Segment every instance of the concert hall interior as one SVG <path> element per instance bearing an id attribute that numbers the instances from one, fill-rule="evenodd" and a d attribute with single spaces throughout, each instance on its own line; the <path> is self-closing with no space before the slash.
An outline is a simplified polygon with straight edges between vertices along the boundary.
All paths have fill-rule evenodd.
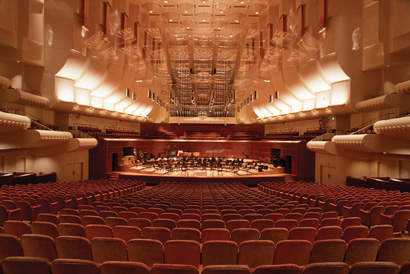
<path id="1" fill-rule="evenodd" d="M 228 214 L 254 214 L 267 215 L 276 226 L 276 209 L 304 208 L 291 213 L 305 214 L 317 210 L 322 223 L 322 215 L 331 212 L 337 227 L 347 218 L 360 218 L 359 226 L 369 230 L 375 225 L 388 224 L 393 226 L 392 219 L 396 211 L 389 211 L 392 205 L 410 219 L 407 197 L 410 188 L 410 0 L 0 0 L 0 241 L 3 233 L 16 235 L 21 253 L 3 256 L 0 242 L 0 256 L 3 273 L 10 273 L 14 260 L 5 257 L 33 254 L 27 243 L 36 239 L 14 234 L 7 224 L 17 221 L 29 226 L 33 235 L 42 230 L 31 227 L 41 214 L 52 214 L 57 228 L 63 222 L 58 219 L 63 215 L 76 215 L 76 223 L 87 232 L 82 210 L 92 210 L 100 225 L 117 226 L 106 222 L 107 217 L 118 218 L 123 209 L 121 225 L 129 227 L 129 220 L 156 207 L 159 220 L 164 213 L 196 214 L 195 208 L 199 210 L 199 232 L 203 234 L 204 214 L 215 214 L 224 218 L 223 210 L 233 210 Z M 278 242 L 274 241 L 275 258 L 268 266 L 291 262 L 299 265 L 289 273 L 316 273 L 301 266 L 313 264 L 312 253 L 307 263 L 281 260 Z M 260 262 L 242 260 L 238 241 L 234 273 L 248 273 Z M 58 230 L 52 238 L 58 257 L 47 257 L 49 270 L 56 274 L 60 258 L 80 259 L 58 255 Z M 341 273 L 356 273 L 349 259 L 347 246 Z M 147 263 L 139 273 L 170 273 Z M 408 238 L 409 226 L 399 230 L 394 227 L 393 238 Z M 93 247 L 94 262 L 98 264 L 97 273 L 115 273 L 103 269 L 105 259 L 98 260 Z M 165 263 L 178 264 L 179 258 L 167 260 L 168 252 L 164 241 L 160 244 L 164 251 Z M 202 271 L 204 256 L 202 252 L 200 264 L 193 263 L 196 270 Z M 363 207 L 351 213 L 354 202 L 363 202 Z M 235 241 L 224 219 L 221 228 L 228 229 L 230 242 Z M 381 239 L 374 261 L 382 257 Z M 133 255 L 129 246 L 125 256 L 130 262 Z M 203 273 L 224 273 L 210 268 Z M 398 259 L 392 267 L 405 266 Z M 99 210 L 114 212 L 103 217 Z M 156 218 L 147 214 L 152 227 Z M 391 273 L 410 273 L 397 268 Z M 139 238 L 144 238 L 143 228 L 139 227 Z M 339 236 L 349 246 L 350 238 Z M 87 233 L 91 246 L 94 242 Z"/>

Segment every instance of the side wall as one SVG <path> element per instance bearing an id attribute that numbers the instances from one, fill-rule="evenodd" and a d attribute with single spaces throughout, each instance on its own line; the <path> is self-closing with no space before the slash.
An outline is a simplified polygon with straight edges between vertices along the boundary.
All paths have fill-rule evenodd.
<path id="1" fill-rule="evenodd" d="M 0 157 L 4 157 L 4 173 L 21 172 L 48 173 L 53 172 L 57 172 L 57 181 L 62 181 L 85 180 L 89 178 L 89 158 L 88 151 L 82 151 L 52 155 L 40 156 L 33 155 L 29 149 L 20 149 L 18 150 L 6 150 L 0 151 Z"/>
<path id="2" fill-rule="evenodd" d="M 341 185 L 345 185 L 347 176 L 358 177 L 356 178 L 365 177 L 380 177 L 403 178 L 409 178 L 410 156 L 399 156 L 374 154 L 374 158 L 370 159 L 362 160 L 338 156 L 316 153 L 315 176 L 315 182 L 319 183 Z M 325 178 L 329 176 L 331 178 Z"/>

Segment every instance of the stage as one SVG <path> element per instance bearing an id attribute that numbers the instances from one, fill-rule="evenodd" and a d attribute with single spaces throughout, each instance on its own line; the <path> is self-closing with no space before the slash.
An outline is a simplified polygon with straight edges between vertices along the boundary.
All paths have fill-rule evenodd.
<path id="1" fill-rule="evenodd" d="M 278 167 L 271 169 L 259 171 L 236 170 L 220 169 L 212 169 L 192 168 L 185 170 L 166 171 L 165 169 L 139 168 L 136 166 L 121 166 L 121 171 L 111 173 L 121 179 L 131 179 L 144 181 L 150 185 L 156 185 L 163 181 L 184 182 L 241 182 L 245 184 L 254 186 L 261 182 L 272 181 L 278 181 L 285 180 L 285 176 L 293 176 L 290 174 L 286 174 L 283 167 Z"/>

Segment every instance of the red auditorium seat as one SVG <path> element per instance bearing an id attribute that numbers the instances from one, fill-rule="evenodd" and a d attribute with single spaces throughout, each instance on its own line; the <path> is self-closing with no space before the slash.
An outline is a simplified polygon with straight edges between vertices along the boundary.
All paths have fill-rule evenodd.
<path id="1" fill-rule="evenodd" d="M 260 234 L 258 230 L 253 228 L 238 228 L 231 231 L 231 240 L 238 244 L 239 247 L 241 243 L 245 241 L 254 240 L 259 240 L 259 238 Z"/>
<path id="2" fill-rule="evenodd" d="M 171 232 L 172 235 L 171 236 L 173 240 L 192 240 L 197 242 L 201 242 L 201 231 L 197 229 L 191 228 L 184 228 L 178 227 L 180 228 L 174 228 Z"/>
<path id="3" fill-rule="evenodd" d="M 22 235 L 27 234 L 31 234 L 31 229 L 29 224 L 23 221 L 9 220 L 3 223 L 4 228 L 4 232 L 7 234 L 13 235 L 19 238 L 21 238 Z"/>
<path id="4" fill-rule="evenodd" d="M 208 229 L 204 229 L 201 234 L 201 242 L 204 243 L 208 241 L 219 240 L 230 240 L 231 234 L 229 230 L 224 228 L 210 228 Z"/>
<path id="5" fill-rule="evenodd" d="M 357 238 L 359 239 L 354 239 L 349 242 L 346 249 L 345 255 L 344 262 L 348 264 L 348 265 L 352 265 L 359 262 L 372 262 L 376 261 L 378 251 L 379 247 L 379 241 L 375 239 L 371 238 Z"/>
<path id="6" fill-rule="evenodd" d="M 91 240 L 91 246 L 92 250 L 93 260 L 98 263 L 102 263 L 108 261 L 128 261 L 127 248 L 126 242 L 121 239 L 106 237 L 96 237 Z"/>
<path id="7" fill-rule="evenodd" d="M 191 265 L 197 267 L 200 263 L 201 253 L 200 248 L 201 250 L 199 242 L 188 240 L 170 240 L 165 243 L 164 247 L 165 263 L 168 264 L 180 264 Z"/>
<path id="8" fill-rule="evenodd" d="M 247 266 L 243 265 L 211 265 L 204 267 L 204 268 L 201 273 L 202 274 L 221 274 L 225 273 L 246 274 L 251 274 L 251 270 Z"/>
<path id="9" fill-rule="evenodd" d="M 106 225 L 87 225 L 85 228 L 86 237 L 91 241 L 96 237 L 113 237 L 113 234 L 112 229 L 110 226 Z"/>
<path id="10" fill-rule="evenodd" d="M 274 242 L 275 244 L 283 240 L 287 240 L 289 235 L 289 231 L 285 228 L 267 228 L 263 230 L 262 229 L 260 236 L 260 240 L 269 240 Z"/>
<path id="11" fill-rule="evenodd" d="M 51 274 L 51 266 L 49 261 L 43 258 L 37 257 L 7 257 L 2 262 L 2 266 L 3 274 L 24 274 L 28 273 L 35 274 Z"/>
<path id="12" fill-rule="evenodd" d="M 64 274 L 68 273 L 85 274 L 100 274 L 100 268 L 98 264 L 94 262 L 89 260 L 71 259 L 58 258 L 51 263 L 51 269 L 53 274 Z"/>
<path id="13" fill-rule="evenodd" d="M 35 221 L 31 223 L 30 227 L 33 234 L 40 234 L 49 236 L 53 238 L 55 238 L 58 236 L 58 232 L 57 227 L 55 224 L 47 222 Z"/>
<path id="14" fill-rule="evenodd" d="M 58 256 L 58 258 L 75 259 L 88 260 L 92 260 L 92 255 L 91 244 L 89 240 L 84 237 L 70 236 L 60 236 L 55 239 L 55 244 Z"/>
<path id="15" fill-rule="evenodd" d="M 377 258 L 377 261 L 384 261 L 393 262 L 399 265 L 401 265 L 410 261 L 410 239 L 406 238 L 392 238 L 385 240 L 381 243 Z"/>
<path id="16" fill-rule="evenodd" d="M 113 235 L 116 239 L 117 238 L 124 240 L 127 244 L 130 240 L 142 238 L 142 230 L 137 227 L 121 225 L 116 225 L 118 226 L 113 227 Z"/>
<path id="17" fill-rule="evenodd" d="M 150 219 L 142 218 L 132 218 L 128 220 L 128 225 L 130 226 L 134 226 L 140 228 L 141 230 L 145 228 L 146 227 L 152 227 L 152 223 Z"/>
<path id="18" fill-rule="evenodd" d="M 361 262 L 355 264 L 351 266 L 350 270 L 350 274 L 364 274 L 368 273 L 377 274 L 397 274 L 399 270 L 399 266 L 391 262 Z"/>
<path id="19" fill-rule="evenodd" d="M 143 263 L 151 268 L 154 264 L 164 264 L 164 249 L 163 245 L 160 241 L 156 240 L 148 239 L 135 239 L 128 242 L 128 257 L 129 261 L 139 262 Z"/>
<path id="20" fill-rule="evenodd" d="M 317 231 L 315 228 L 311 227 L 293 227 L 289 232 L 288 240 L 306 240 L 310 242 L 312 244 L 314 243 L 316 239 Z"/>
<path id="21" fill-rule="evenodd" d="M 171 239 L 171 234 L 169 229 L 168 228 L 158 227 L 146 227 L 142 229 L 143 238 L 146 239 L 153 239 L 158 240 L 163 244 L 164 244 L 169 240 Z"/>
<path id="22" fill-rule="evenodd" d="M 84 227 L 90 224 L 99 224 L 104 225 L 105 223 L 103 218 L 99 216 L 85 216 L 81 218 L 82 222 L 82 224 Z"/>
<path id="23" fill-rule="evenodd" d="M 371 227 L 368 234 L 368 238 L 374 238 L 378 240 L 379 242 L 383 242 L 385 240 L 393 237 L 394 228 L 390 225 L 376 225 L 372 227 Z"/>
<path id="24" fill-rule="evenodd" d="M 111 261 L 109 262 L 104 262 L 101 266 L 100 268 L 101 274 L 114 274 L 127 273 L 146 274 L 150 274 L 150 268 L 144 264 L 139 262 L 125 262 Z"/>
<path id="25" fill-rule="evenodd" d="M 0 234 L 0 259 L 1 261 L 6 258 L 8 257 L 17 256 L 23 256 L 23 251 L 21 245 L 20 239 L 17 236 L 5 234 Z"/>
<path id="26" fill-rule="evenodd" d="M 280 265 L 263 265 L 258 267 L 253 270 L 252 274 L 279 274 L 283 273 L 290 274 L 298 274 L 302 273 L 302 268 L 297 265 L 293 264 L 282 264 Z"/>
<path id="27" fill-rule="evenodd" d="M 104 221 L 105 225 L 110 226 L 108 227 L 114 228 L 115 226 L 119 226 L 119 225 L 123 226 L 127 226 L 128 224 L 127 220 L 125 218 L 117 217 L 106 217 Z"/>
<path id="28" fill-rule="evenodd" d="M 57 253 L 54 240 L 52 237 L 46 235 L 32 234 L 26 234 L 21 237 L 21 243 L 24 255 L 30 257 L 40 257 L 46 259 L 51 262 L 57 258 Z"/>
<path id="29" fill-rule="evenodd" d="M 346 248 L 346 242 L 343 240 L 335 239 L 330 240 L 318 240 L 315 242 L 313 244 L 310 256 L 310 264 L 314 263 L 333 262 L 343 262 L 345 254 Z"/>
<path id="30" fill-rule="evenodd" d="M 57 228 L 59 236 L 71 236 L 86 237 L 86 232 L 83 226 L 84 225 L 69 223 L 58 224 Z"/>
<path id="31" fill-rule="evenodd" d="M 277 243 L 275 253 L 274 264 L 286 264 L 290 263 L 300 265 L 298 266 L 303 266 L 309 263 L 310 255 L 312 246 L 310 242 L 305 240 L 285 240 Z"/>
<path id="32" fill-rule="evenodd" d="M 157 264 L 153 266 L 151 270 L 151 274 L 199 274 L 198 268 L 190 265 L 182 265 L 162 264 Z"/>
<path id="33" fill-rule="evenodd" d="M 330 262 L 326 263 L 312 263 L 308 265 L 305 266 L 302 273 L 305 274 L 319 274 L 323 273 L 344 274 L 348 274 L 349 272 L 349 266 L 346 264 L 342 262 Z"/>
<path id="34" fill-rule="evenodd" d="M 245 241 L 240 244 L 239 249 L 238 260 L 238 264 L 242 265 L 246 265 L 253 269 L 259 266 L 264 265 L 269 265 L 273 264 L 275 249 L 275 245 L 273 242 L 265 240 L 251 240 L 249 241 Z"/>
<path id="35" fill-rule="evenodd" d="M 232 265 L 237 263 L 238 253 L 238 246 L 235 242 L 231 241 L 222 241 L 208 241 L 203 244 L 202 249 L 202 263 L 204 267 L 210 265 Z"/>

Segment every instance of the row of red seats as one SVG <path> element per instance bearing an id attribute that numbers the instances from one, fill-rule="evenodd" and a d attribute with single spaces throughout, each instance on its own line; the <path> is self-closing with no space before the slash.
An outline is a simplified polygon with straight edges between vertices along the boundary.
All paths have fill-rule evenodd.
<path id="1" fill-rule="evenodd" d="M 304 266 L 311 263 L 330 262 L 343 262 L 350 265 L 360 262 L 373 262 L 377 261 L 390 262 L 400 265 L 409 262 L 410 239 L 394 238 L 388 239 L 380 243 L 377 239 L 363 238 L 355 239 L 347 244 L 342 240 L 320 240 L 312 244 L 305 240 L 284 240 L 277 243 L 267 240 L 254 240 L 244 241 L 239 245 L 231 241 L 208 241 L 201 246 L 198 242 L 190 240 L 171 240 L 163 244 L 159 240 L 145 239 L 134 239 L 127 242 L 119 238 L 103 237 L 95 237 L 91 241 L 84 237 L 66 236 L 60 236 L 56 238 L 38 234 L 25 234 L 20 239 L 11 235 L 0 235 L 0 255 L 2 259 L 13 256 L 32 256 L 39 257 L 52 261 L 58 258 L 93 260 L 97 263 L 103 263 L 107 261 L 133 261 L 143 263 L 150 267 L 156 263 L 177 264 L 191 265 L 197 267 L 212 265 L 247 265 L 252 269 L 264 265 L 295 264 L 299 266 Z"/>
<path id="2" fill-rule="evenodd" d="M 140 190 L 145 187 L 145 183 L 139 181 L 121 180 L 117 181 L 99 180 L 88 180 L 90 181 L 78 182 L 48 183 L 42 184 L 24 185 L 2 186 L 0 189 L 0 226 L 6 220 L 21 220 L 34 221 L 39 213 L 56 213 L 65 208 L 77 208 L 82 205 L 88 204 L 108 198 L 132 193 Z"/>
<path id="3" fill-rule="evenodd" d="M 243 242 L 249 240 L 269 240 L 275 243 L 284 240 L 307 240 L 313 244 L 317 241 L 330 239 L 343 240 L 348 243 L 353 239 L 362 238 L 375 238 L 381 242 L 387 239 L 393 238 L 393 227 L 389 225 L 380 225 L 374 226 L 369 230 L 366 226 L 356 225 L 347 226 L 344 230 L 340 227 L 336 226 L 324 226 L 318 229 L 311 227 L 295 227 L 289 230 L 282 227 L 237 228 L 230 230 L 223 228 L 208 228 L 201 230 L 190 227 L 184 227 L 184 223 L 179 222 L 177 227 L 170 229 L 166 219 L 162 220 L 158 219 L 159 222 L 154 222 L 154 226 L 147 226 L 140 219 L 132 218 L 128 221 L 114 217 L 107 217 L 104 221 L 102 218 L 100 223 L 95 222 L 94 216 L 84 216 L 82 220 L 83 224 L 69 219 L 64 218 L 59 219 L 60 223 L 54 223 L 50 220 L 35 221 L 30 224 L 22 221 L 6 221 L 4 224 L 4 233 L 20 237 L 25 234 L 42 234 L 55 238 L 58 236 L 73 236 L 86 237 L 91 240 L 95 237 L 117 237 L 127 241 L 140 238 L 160 240 L 158 241 L 165 243 L 170 240 L 192 240 L 203 243 L 208 241 L 219 240 L 232 241 L 239 245 Z M 252 222 L 252 224 L 257 223 L 258 219 Z M 45 216 L 40 213 L 39 217 Z"/>
<path id="4" fill-rule="evenodd" d="M 336 211 L 340 216 L 347 217 L 351 216 L 360 217 L 364 225 L 369 226 L 380 224 L 394 224 L 396 231 L 402 231 L 406 230 L 410 216 L 410 193 L 404 193 L 397 191 L 390 191 L 341 186 L 318 185 L 311 183 L 307 183 L 299 182 L 298 184 L 292 183 L 285 184 L 271 183 L 263 183 L 258 186 L 260 190 L 271 194 L 289 198 L 298 202 L 307 203 L 311 206 L 318 206 L 324 211 Z"/>
<path id="5" fill-rule="evenodd" d="M 238 274 L 284 274 L 311 274 L 326 273 L 349 274 L 377 273 L 390 274 L 406 274 L 410 273 L 410 263 L 401 265 L 401 266 L 388 262 L 369 262 L 357 263 L 349 267 L 346 263 L 316 263 L 301 267 L 293 264 L 273 265 L 260 266 L 252 270 L 247 265 L 217 265 L 204 267 L 200 272 L 195 266 L 176 264 L 156 264 L 151 267 L 148 267 L 142 263 L 134 262 L 130 262 L 108 261 L 101 264 L 86 260 L 64 259 L 57 259 L 51 262 L 45 259 L 36 257 L 8 257 L 2 264 L 2 269 L 4 274 L 26 273 L 47 274 L 64 274 L 68 273 L 85 274 L 121 274 L 126 273 L 149 274 L 225 274 L 229 274 L 233 273 Z"/>

